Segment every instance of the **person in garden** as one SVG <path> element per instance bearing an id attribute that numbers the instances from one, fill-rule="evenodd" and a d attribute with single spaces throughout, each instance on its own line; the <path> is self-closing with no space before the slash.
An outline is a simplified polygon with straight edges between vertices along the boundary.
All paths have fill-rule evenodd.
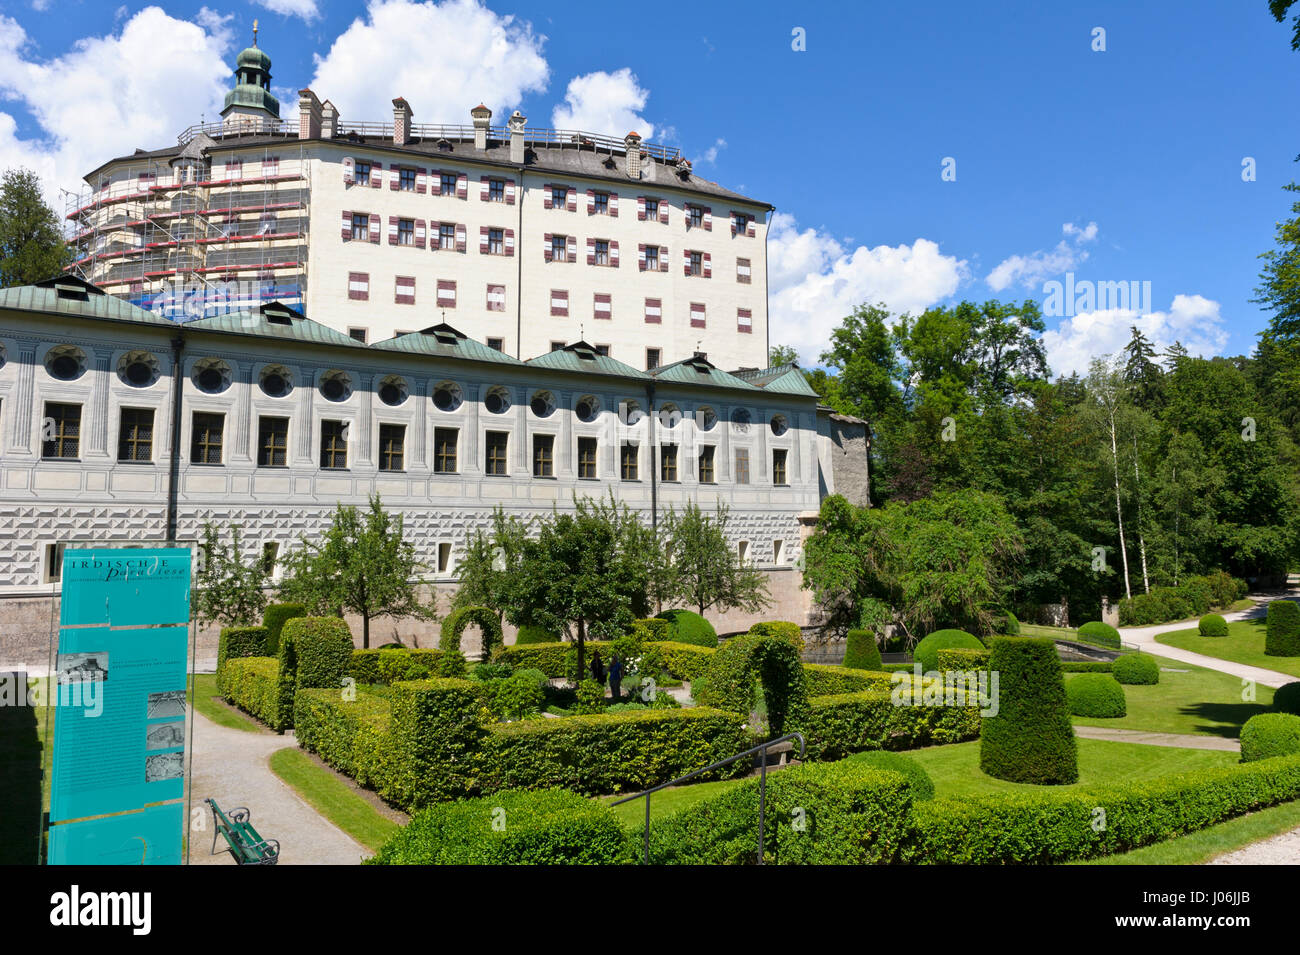
<path id="1" fill-rule="evenodd" d="M 590 662 L 590 672 L 593 680 L 604 687 L 606 676 L 606 670 L 598 649 L 593 649 L 592 658 Z"/>
<path id="2" fill-rule="evenodd" d="M 624 670 L 623 662 L 619 656 L 615 654 L 610 664 L 608 672 L 610 690 L 612 698 L 616 700 L 620 699 L 621 691 L 621 681 Z"/>

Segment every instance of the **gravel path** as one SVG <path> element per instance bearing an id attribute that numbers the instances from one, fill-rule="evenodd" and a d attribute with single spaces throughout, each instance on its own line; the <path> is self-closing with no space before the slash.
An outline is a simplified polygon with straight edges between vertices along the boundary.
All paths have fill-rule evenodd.
<path id="1" fill-rule="evenodd" d="M 1240 752 L 1240 744 L 1238 740 L 1212 736 L 1189 735 L 1140 731 L 1117 728 L 1082 726 L 1074 726 L 1076 737 L 1098 740 L 1122 742 L 1169 747 L 1232 752 Z"/>
<path id="2" fill-rule="evenodd" d="M 272 772 L 267 762 L 274 751 L 297 745 L 292 734 L 254 733 L 219 726 L 190 708 L 188 717 L 193 720 L 192 810 L 198 810 L 204 830 L 192 833 L 190 864 L 234 865 L 234 861 L 225 847 L 224 839 L 217 839 L 218 854 L 210 855 L 213 837 L 211 811 L 203 800 L 212 797 L 224 811 L 239 806 L 250 808 L 252 824 L 264 838 L 279 840 L 281 847 L 280 864 L 356 865 L 368 851 L 314 810 Z"/>
<path id="3" fill-rule="evenodd" d="M 1300 828 L 1253 844 L 1218 857 L 1206 863 L 1212 865 L 1300 865 Z"/>

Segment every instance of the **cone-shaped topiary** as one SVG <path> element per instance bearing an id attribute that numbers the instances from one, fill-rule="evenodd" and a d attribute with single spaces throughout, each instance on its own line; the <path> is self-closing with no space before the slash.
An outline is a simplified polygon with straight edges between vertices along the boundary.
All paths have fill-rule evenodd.
<path id="1" fill-rule="evenodd" d="M 1265 713 L 1251 717 L 1244 725 L 1240 734 L 1241 750 L 1241 761 L 1246 762 L 1300 753 L 1300 716 L 1286 713 Z"/>
<path id="2" fill-rule="evenodd" d="M 1068 784 L 1078 781 L 1077 747 L 1070 719 L 1061 664 L 1054 642 L 1046 638 L 994 638 L 990 660 L 990 670 L 998 680 L 997 714 L 982 718 L 980 768 L 989 775 L 1010 781 L 1039 784 Z"/>
<path id="3" fill-rule="evenodd" d="M 1118 718 L 1126 716 L 1126 700 L 1122 686 L 1112 675 L 1101 673 L 1087 673 L 1071 676 L 1066 683 L 1067 697 L 1071 715 L 1090 718 Z"/>
<path id="4" fill-rule="evenodd" d="M 1266 626 L 1265 654 L 1275 656 L 1300 656 L 1300 604 L 1287 600 L 1273 600 L 1268 606 Z"/>
<path id="5" fill-rule="evenodd" d="M 849 668 L 872 670 L 880 670 L 882 666 L 881 654 L 874 635 L 871 631 L 856 629 L 848 631 L 846 638 L 846 649 L 842 666 Z"/>
<path id="6" fill-rule="evenodd" d="M 1112 664 L 1112 674 L 1119 683 L 1129 685 L 1153 685 L 1159 683 L 1159 666 L 1155 658 L 1147 654 L 1135 653 L 1121 655 Z"/>
<path id="7" fill-rule="evenodd" d="M 1300 715 L 1300 681 L 1285 684 L 1275 691 L 1273 699 L 1273 709 L 1279 712 Z"/>
<path id="8" fill-rule="evenodd" d="M 937 655 L 940 649 L 983 649 L 984 645 L 978 638 L 968 632 L 956 629 L 942 629 L 929 634 L 918 643 L 912 652 L 914 660 L 921 663 L 924 671 L 935 671 L 938 667 Z"/>
<path id="9" fill-rule="evenodd" d="M 1221 615 L 1211 613 L 1201 617 L 1198 627 L 1200 635 L 1210 637 L 1228 637 L 1228 624 Z"/>

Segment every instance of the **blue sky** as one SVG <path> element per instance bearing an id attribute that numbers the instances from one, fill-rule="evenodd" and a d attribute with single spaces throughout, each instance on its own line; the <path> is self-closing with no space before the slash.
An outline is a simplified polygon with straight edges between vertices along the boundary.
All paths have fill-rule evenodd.
<path id="1" fill-rule="evenodd" d="M 502 115 L 518 106 L 534 125 L 573 124 L 621 135 L 630 124 L 683 148 L 700 174 L 773 204 L 778 210 L 771 246 L 773 341 L 794 344 L 812 360 L 837 319 L 857 300 L 880 300 L 901 311 L 962 298 L 1043 299 L 1045 280 L 1150 281 L 1151 301 L 1132 313 L 1100 310 L 1048 320 L 1053 370 L 1068 370 L 1122 344 L 1135 322 L 1163 345 L 1178 337 L 1203 354 L 1247 352 L 1267 319 L 1250 300 L 1276 221 L 1286 215 L 1300 137 L 1284 105 L 1300 66 L 1288 29 L 1268 16 L 1266 0 L 1054 3 L 802 4 L 778 3 L 655 5 L 596 2 L 454 2 L 282 0 L 144 4 L 32 0 L 0 6 L 0 163 L 24 162 L 62 186 L 110 154 L 164 144 L 201 113 L 214 118 L 233 53 L 247 43 L 255 17 L 289 116 L 295 89 L 308 84 L 352 118 L 386 119 L 392 95 L 406 95 L 420 122 L 467 122 L 467 109 L 482 97 Z M 806 51 L 792 50 L 794 28 L 806 30 Z M 956 181 L 940 178 L 944 158 L 955 160 Z M 1256 181 L 1242 180 L 1244 158 L 1254 159 Z M 1105 29 L 1105 52 L 1092 50 L 1097 27 Z"/>

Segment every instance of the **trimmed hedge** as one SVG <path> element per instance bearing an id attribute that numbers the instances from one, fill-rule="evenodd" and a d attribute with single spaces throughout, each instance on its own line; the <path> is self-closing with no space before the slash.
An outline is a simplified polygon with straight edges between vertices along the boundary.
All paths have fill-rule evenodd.
<path id="1" fill-rule="evenodd" d="M 799 650 L 787 636 L 771 636 L 760 633 L 752 633 L 730 639 L 712 658 L 704 675 L 707 682 L 700 703 L 749 717 L 753 703 L 756 684 L 761 686 L 766 706 L 769 731 L 773 738 L 783 735 L 788 725 L 796 725 L 806 711 L 808 697 L 807 678 Z"/>
<path id="2" fill-rule="evenodd" d="M 392 718 L 385 742 L 392 760 L 392 771 L 384 776 L 379 793 L 387 800 L 405 809 L 418 808 L 435 802 L 462 797 L 477 787 L 483 745 L 487 732 L 483 724 L 487 717 L 478 686 L 470 681 L 453 679 L 431 679 L 393 684 L 390 700 Z"/>
<path id="3" fill-rule="evenodd" d="M 1123 852 L 1214 825 L 1225 820 L 1300 797 L 1300 755 L 1235 766 L 1189 772 L 1113 787 L 978 796 L 920 802 L 913 805 L 909 837 L 898 861 L 914 864 L 1053 864 Z M 1104 826 L 1096 826 L 1098 808 L 1104 812 Z"/>
<path id="4" fill-rule="evenodd" d="M 1121 626 L 1157 624 L 1201 616 L 1211 609 L 1226 609 L 1248 591 L 1247 583 L 1220 570 L 1204 576 L 1188 578 L 1177 587 L 1156 587 L 1148 593 L 1120 600 L 1118 607 Z"/>
<path id="5" fill-rule="evenodd" d="M 1241 761 L 1245 763 L 1268 759 L 1272 757 L 1300 754 L 1300 716 L 1287 713 L 1265 713 L 1251 717 L 1242 728 L 1240 736 L 1241 746 Z"/>
<path id="6" fill-rule="evenodd" d="M 1063 673 L 1111 673 L 1113 669 L 1113 661 L 1061 661 Z"/>
<path id="7" fill-rule="evenodd" d="M 544 628 L 537 626 L 526 625 L 518 629 L 515 640 L 514 646 L 519 646 L 537 644 L 552 644 L 561 642 L 559 635 L 551 633 Z"/>
<path id="8" fill-rule="evenodd" d="M 434 672 L 442 651 L 431 649 L 356 649 L 352 651 L 349 673 L 358 684 L 365 685 L 381 684 L 388 685 L 397 681 L 422 678 Z M 421 667 L 424 671 L 423 675 L 418 672 Z"/>
<path id="9" fill-rule="evenodd" d="M 980 710 L 974 705 L 926 704 L 923 691 L 920 705 L 909 702 L 913 697 L 908 688 L 897 685 L 893 691 L 876 690 L 812 698 L 807 716 L 792 728 L 803 732 L 807 742 L 806 758 L 810 760 L 834 760 L 865 750 L 914 748 L 918 746 L 959 742 L 976 738 L 980 732 Z"/>
<path id="10" fill-rule="evenodd" d="M 1199 631 L 1202 636 L 1213 637 L 1227 637 L 1229 632 L 1226 620 L 1220 614 L 1208 614 L 1200 618 L 1198 626 Z"/>
<path id="11" fill-rule="evenodd" d="M 243 710 L 274 729 L 282 730 L 285 719 L 280 712 L 279 665 L 273 657 L 245 657 L 228 660 L 224 669 L 222 683 L 222 694 L 227 702 Z"/>
<path id="12" fill-rule="evenodd" d="M 914 759 L 899 752 L 885 751 L 868 751 L 849 757 L 850 761 L 863 764 L 879 770 L 885 770 L 899 773 L 907 779 L 914 803 L 936 797 L 932 779 L 922 765 Z"/>
<path id="13" fill-rule="evenodd" d="M 337 689 L 341 687 L 343 678 L 350 673 L 354 646 L 351 632 L 346 622 L 339 617 L 295 617 L 286 622 L 281 632 L 280 643 L 292 642 L 296 658 L 294 689 L 321 688 Z M 396 659 L 398 651 L 385 651 Z"/>
<path id="14" fill-rule="evenodd" d="M 866 630 L 854 629 L 847 632 L 845 655 L 842 665 L 849 669 L 879 670 L 882 662 L 881 653 L 873 632 Z"/>
<path id="15" fill-rule="evenodd" d="M 268 656 L 266 648 L 268 637 L 268 632 L 266 626 L 252 626 L 248 627 L 225 627 L 221 629 L 219 637 L 216 677 L 217 692 L 223 692 L 223 680 L 222 675 L 226 662 L 231 659 Z"/>
<path id="16" fill-rule="evenodd" d="M 991 651 L 984 649 L 953 648 L 939 650 L 937 654 L 937 663 L 936 668 L 939 672 L 956 671 L 987 670 Z"/>
<path id="17" fill-rule="evenodd" d="M 749 635 L 769 636 L 787 640 L 802 654 L 806 646 L 802 631 L 798 624 L 790 621 L 770 621 L 756 623 L 748 630 Z"/>
<path id="18" fill-rule="evenodd" d="M 668 641 L 672 640 L 673 627 L 667 619 L 656 618 L 640 618 L 633 622 L 632 635 L 645 642 L 658 641 Z"/>
<path id="19" fill-rule="evenodd" d="M 717 651 L 696 645 L 667 641 L 655 641 L 646 644 L 646 648 L 658 651 L 665 669 L 675 678 L 681 680 L 696 680 L 704 674 L 712 657 Z"/>
<path id="20" fill-rule="evenodd" d="M 631 862 L 631 846 L 612 808 L 570 792 L 554 789 L 528 792 L 501 792 L 489 798 L 472 799 L 438 806 L 422 811 L 368 862 L 377 865 L 607 865 Z"/>
<path id="21" fill-rule="evenodd" d="M 804 669 L 809 697 L 815 697 L 860 692 L 867 690 L 889 690 L 893 684 L 890 674 L 880 671 L 861 670 L 822 664 L 804 664 Z"/>
<path id="22" fill-rule="evenodd" d="M 472 623 L 477 624 L 480 628 L 482 637 L 481 662 L 489 661 L 494 648 L 502 646 L 503 638 L 500 620 L 497 614 L 489 608 L 480 606 L 467 606 L 453 611 L 442 621 L 439 648 L 445 652 L 460 651 L 461 638 L 465 628 Z"/>
<path id="23" fill-rule="evenodd" d="M 1273 707 L 1275 711 L 1300 715 L 1300 681 L 1285 684 L 1276 690 L 1273 697 Z"/>
<path id="24" fill-rule="evenodd" d="M 565 679 L 568 672 L 568 658 L 571 653 L 576 655 L 575 644 L 566 642 L 556 644 L 543 644 L 500 646 L 493 651 L 492 662 L 501 662 L 509 664 L 513 669 L 526 668 L 539 669 L 552 679 Z M 606 650 L 612 643 L 601 641 L 587 641 L 585 645 L 589 655 L 593 648 L 601 649 L 603 659 Z"/>
<path id="25" fill-rule="evenodd" d="M 717 649 L 718 643 L 716 630 L 706 619 L 697 613 L 684 609 L 672 609 L 656 614 L 657 618 L 668 621 L 671 628 L 670 639 L 675 642 L 686 643 Z"/>
<path id="26" fill-rule="evenodd" d="M 1089 718 L 1120 718 L 1126 715 L 1126 700 L 1123 688 L 1115 678 L 1108 674 L 1079 674 L 1066 681 L 1067 698 L 1071 715 Z"/>
<path id="27" fill-rule="evenodd" d="M 1120 655 L 1112 664 L 1112 672 L 1119 683 L 1129 685 L 1154 685 L 1159 683 L 1160 675 L 1159 664 L 1153 656 L 1142 653 Z"/>
<path id="28" fill-rule="evenodd" d="M 974 635 L 960 629 L 942 629 L 929 634 L 917 643 L 913 651 L 913 659 L 921 663 L 925 671 L 936 671 L 938 667 L 937 655 L 941 649 L 984 649 L 984 644 Z"/>
<path id="29" fill-rule="evenodd" d="M 1064 679 L 1055 645 L 1051 638 L 1018 638 L 994 639 L 989 667 L 999 674 L 999 708 L 997 714 L 984 717 L 981 726 L 980 767 L 986 774 L 1009 781 L 1042 784 L 1074 783 L 1078 779 L 1077 748 L 1069 714 Z"/>
<path id="30" fill-rule="evenodd" d="M 1101 621 L 1089 621 L 1077 628 L 1077 634 L 1087 642 L 1117 649 L 1121 647 L 1121 638 L 1119 632 L 1113 627 Z"/>
<path id="31" fill-rule="evenodd" d="M 385 781 L 394 768 L 390 751 L 386 745 L 391 719 L 391 707 L 388 699 L 363 690 L 358 690 L 354 701 L 345 700 L 337 690 L 307 689 L 295 694 L 294 715 L 295 736 L 301 748 L 318 755 L 324 762 L 356 780 L 359 784 L 377 790 L 383 789 Z"/>
<path id="32" fill-rule="evenodd" d="M 888 861 L 896 855 L 907 834 L 908 814 L 913 798 L 907 781 L 902 775 L 853 761 L 826 765 L 801 765 L 767 776 L 763 861 L 778 864 L 842 864 L 865 865 Z M 653 824 L 650 834 L 650 861 L 654 864 L 704 865 L 749 864 L 757 861 L 757 828 L 758 781 L 741 784 Z"/>
<path id="33" fill-rule="evenodd" d="M 735 714 L 703 707 L 684 709 L 653 709 L 497 724 L 488 728 L 483 757 L 482 791 L 558 786 L 587 794 L 634 792 L 662 783 L 754 746 L 744 721 Z M 741 759 L 711 777 L 728 778 L 748 772 L 751 766 Z"/>
<path id="34" fill-rule="evenodd" d="M 1275 656 L 1300 656 L 1300 604 L 1289 600 L 1274 600 L 1268 605 L 1266 625 L 1265 654 Z"/>
<path id="35" fill-rule="evenodd" d="M 267 655 L 275 655 L 278 651 L 280 636 L 284 625 L 289 619 L 308 616 L 307 608 L 303 604 L 293 603 L 269 604 L 264 611 L 263 624 L 268 632 L 267 642 L 265 650 Z"/>

